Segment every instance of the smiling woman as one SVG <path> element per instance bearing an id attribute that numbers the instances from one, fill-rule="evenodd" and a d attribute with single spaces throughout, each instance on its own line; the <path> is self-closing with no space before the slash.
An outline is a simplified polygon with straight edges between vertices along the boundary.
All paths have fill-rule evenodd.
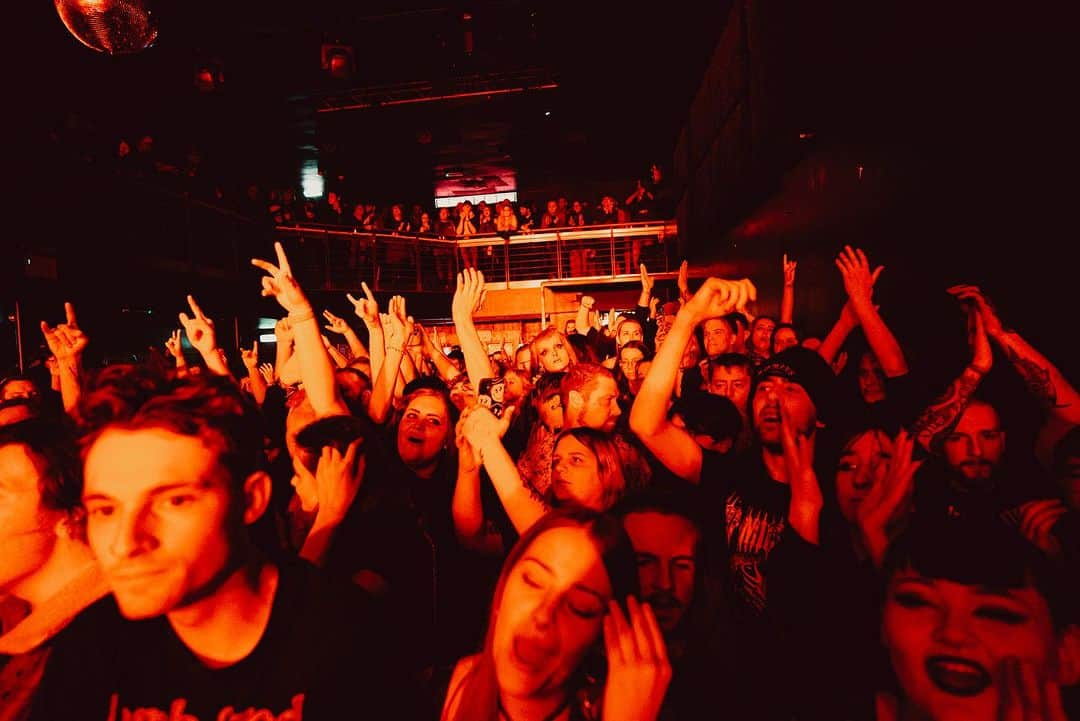
<path id="1" fill-rule="evenodd" d="M 1002 718 L 1065 719 L 1058 687 L 1074 684 L 1080 675 L 1080 628 L 1077 624 L 1075 599 L 1071 599 L 1063 577 L 1017 535 L 1000 526 L 951 519 L 941 523 L 926 523 L 913 527 L 893 547 L 886 562 L 888 582 L 882 621 L 882 634 L 900 691 L 899 705 L 902 718 L 916 717 L 937 721 L 991 721 Z"/>

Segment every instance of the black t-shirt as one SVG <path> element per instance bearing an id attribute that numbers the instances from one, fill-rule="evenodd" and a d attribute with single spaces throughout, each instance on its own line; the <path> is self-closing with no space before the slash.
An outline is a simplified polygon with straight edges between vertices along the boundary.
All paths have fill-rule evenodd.
<path id="1" fill-rule="evenodd" d="M 701 484 L 709 517 L 706 526 L 711 533 L 723 532 L 723 538 L 712 542 L 712 547 L 726 547 L 727 576 L 733 598 L 743 609 L 755 616 L 764 612 L 767 602 L 767 580 L 766 567 L 769 556 L 781 538 L 786 527 L 791 497 L 790 485 L 775 480 L 768 474 L 762 462 L 759 448 L 752 448 L 747 453 L 722 455 L 703 451 Z"/>
<path id="2" fill-rule="evenodd" d="M 336 719 L 345 714 L 358 719 L 396 719 L 413 716 L 413 694 L 408 693 L 396 657 L 399 645 L 370 598 L 357 588 L 333 584 L 312 566 L 298 562 L 279 566 L 280 576 L 268 625 L 254 650 L 242 661 L 217 670 L 205 666 L 177 636 L 165 616 L 136 622 L 122 619 L 111 595 L 86 610 L 58 636 L 31 715 L 32 720 L 158 718 L 197 721 L 247 718 L 304 719 Z"/>

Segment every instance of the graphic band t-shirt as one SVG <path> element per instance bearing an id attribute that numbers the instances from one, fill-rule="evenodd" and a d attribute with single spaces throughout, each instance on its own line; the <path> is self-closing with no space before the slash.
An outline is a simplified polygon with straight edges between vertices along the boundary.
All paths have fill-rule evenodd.
<path id="1" fill-rule="evenodd" d="M 263 719 L 281 721 L 339 718 L 382 719 L 411 717 L 402 706 L 410 696 L 404 694 L 394 655 L 397 645 L 387 641 L 386 623 L 382 623 L 369 597 L 357 588 L 333 585 L 309 564 L 293 563 L 282 566 L 269 622 L 261 640 L 246 658 L 230 666 L 214 670 L 198 660 L 176 634 L 165 617 L 133 622 L 122 619 L 111 595 L 89 608 L 58 637 L 30 718 L 35 720 L 84 719 L 92 721 L 122 721 L 135 718 L 186 721 L 219 721 Z"/>
<path id="2" fill-rule="evenodd" d="M 776 481 L 766 472 L 760 456 L 760 449 L 754 448 L 735 456 L 703 452 L 701 485 L 709 518 L 707 526 L 717 532 L 723 528 L 724 539 L 717 539 L 714 547 L 726 547 L 727 573 L 733 598 L 752 615 L 759 615 L 766 610 L 768 593 L 767 562 L 770 554 L 780 540 L 786 527 L 791 495 L 790 486 Z"/>

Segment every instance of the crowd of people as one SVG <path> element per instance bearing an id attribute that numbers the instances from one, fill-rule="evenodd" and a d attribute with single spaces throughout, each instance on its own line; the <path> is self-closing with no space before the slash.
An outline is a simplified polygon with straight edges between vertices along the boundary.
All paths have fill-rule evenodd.
<path id="1" fill-rule="evenodd" d="M 652 164 L 643 178 L 637 179 L 625 199 L 605 194 L 596 203 L 584 198 L 569 199 L 562 192 L 538 205 L 528 200 L 489 202 L 465 200 L 448 207 L 432 208 L 421 202 L 386 203 L 384 198 L 362 198 L 345 190 L 345 178 L 326 178 L 326 197 L 306 198 L 299 186 L 244 178 L 227 177 L 211 155 L 194 145 L 170 153 L 161 149 L 153 134 L 144 133 L 118 139 L 102 137 L 73 118 L 66 127 L 53 133 L 53 142 L 77 152 L 85 163 L 106 165 L 122 176 L 156 182 L 169 189 L 234 211 L 253 221 L 280 226 L 328 224 L 372 232 L 448 239 L 467 238 L 479 235 L 505 235 L 535 231 L 670 219 L 674 212 L 671 185 L 659 164 Z"/>
<path id="2" fill-rule="evenodd" d="M 459 273 L 450 309 L 459 346 L 447 354 L 397 295 L 381 308 L 368 287 L 349 297 L 359 323 L 314 308 L 278 243 L 275 260 L 252 259 L 263 272 L 261 294 L 280 303 L 273 363 L 260 357 L 258 344 L 230 359 L 219 344 L 213 319 L 192 296 L 163 352 L 139 364 L 84 368 L 83 354 L 93 335 L 67 303 L 63 323 L 40 324 L 50 355 L 51 388 L 15 376 L 0 386 L 0 720 L 393 718 L 453 721 L 663 721 L 694 718 L 802 720 L 1063 721 L 1080 713 L 1080 605 L 1076 596 L 1080 545 L 1080 397 L 1060 371 L 1003 319 L 984 292 L 972 284 L 948 289 L 967 318 L 970 358 L 939 395 L 921 399 L 914 368 L 873 294 L 879 274 L 861 249 L 844 247 L 835 261 L 848 300 L 825 338 L 801 337 L 793 319 L 797 263 L 785 257 L 780 317 L 755 315 L 757 288 L 750 279 L 709 278 L 692 290 L 684 262 L 673 299 L 664 299 L 643 265 L 637 306 L 604 324 L 594 298 L 583 295 L 575 318 L 511 349 L 486 347 L 473 317 L 485 298 L 485 277 L 472 267 Z M 1011 443 L 1013 412 L 979 394 L 987 374 L 1019 374 L 1043 420 L 1034 444 Z"/>

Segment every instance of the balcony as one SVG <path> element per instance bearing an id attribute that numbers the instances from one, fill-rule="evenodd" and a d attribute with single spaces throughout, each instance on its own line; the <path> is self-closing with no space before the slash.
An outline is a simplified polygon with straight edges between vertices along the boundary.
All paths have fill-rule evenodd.
<path id="1" fill-rule="evenodd" d="M 538 288 L 555 282 L 592 283 L 632 280 L 639 276 L 638 263 L 645 263 L 651 272 L 667 273 L 677 265 L 677 227 L 674 220 L 561 229 L 509 235 L 476 235 L 467 239 L 453 240 L 347 229 L 339 226 L 276 226 L 274 235 L 286 245 L 294 272 L 303 287 L 332 291 L 354 291 L 365 281 L 375 292 L 451 292 L 458 269 L 472 265 L 482 270 L 490 287 L 510 289 Z"/>

